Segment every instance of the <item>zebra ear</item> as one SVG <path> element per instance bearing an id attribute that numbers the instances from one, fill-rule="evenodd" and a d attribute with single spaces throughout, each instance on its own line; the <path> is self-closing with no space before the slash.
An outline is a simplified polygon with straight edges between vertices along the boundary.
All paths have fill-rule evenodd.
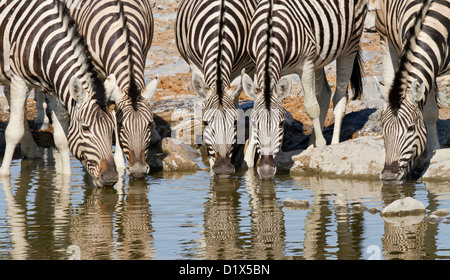
<path id="1" fill-rule="evenodd" d="M 410 92 L 408 96 L 409 99 L 414 102 L 418 102 L 424 99 L 425 95 L 425 83 L 422 83 L 420 86 L 419 83 L 416 79 L 412 82 Z"/>
<path id="2" fill-rule="evenodd" d="M 244 90 L 245 94 L 253 100 L 257 99 L 256 98 L 256 94 L 255 85 L 252 79 L 247 74 L 243 73 L 242 78 L 242 86 Z"/>
<path id="3" fill-rule="evenodd" d="M 106 96 L 108 101 L 110 100 L 115 102 L 116 103 L 117 103 L 122 99 L 123 95 L 121 91 L 119 89 L 117 83 L 116 78 L 114 74 L 112 74 L 105 80 L 104 84 L 106 92 Z"/>
<path id="4" fill-rule="evenodd" d="M 81 104 L 88 100 L 88 95 L 85 91 L 80 80 L 76 77 L 72 77 L 70 81 L 69 91 L 71 96 L 77 103 L 77 104 Z"/>
<path id="5" fill-rule="evenodd" d="M 158 85 L 160 81 L 159 77 L 157 77 L 157 78 L 151 81 L 146 87 L 142 94 L 145 99 L 149 102 L 153 99 L 154 96 Z"/>
<path id="6" fill-rule="evenodd" d="M 291 92 L 292 84 L 291 80 L 287 77 L 283 77 L 278 83 L 276 87 L 276 93 L 278 97 L 281 101 L 285 99 L 290 93 Z"/>
<path id="7" fill-rule="evenodd" d="M 210 94 L 209 87 L 204 81 L 198 74 L 194 72 L 192 75 L 192 85 L 195 93 L 199 95 L 203 98 L 206 99 L 208 98 Z"/>

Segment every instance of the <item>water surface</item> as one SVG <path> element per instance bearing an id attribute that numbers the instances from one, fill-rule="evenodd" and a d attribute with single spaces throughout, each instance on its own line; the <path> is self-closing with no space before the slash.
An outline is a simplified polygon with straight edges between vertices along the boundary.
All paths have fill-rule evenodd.
<path id="1" fill-rule="evenodd" d="M 261 182 L 252 171 L 241 170 L 230 180 L 212 180 L 208 171 L 151 174 L 144 180 L 130 180 L 126 174 L 115 188 L 94 188 L 78 160 L 72 159 L 73 175 L 68 180 L 57 175 L 52 150 L 48 150 L 43 160 L 14 160 L 12 166 L 10 179 L 1 179 L 0 204 L 0 259 L 47 259 L 56 260 L 72 258 L 109 260 L 150 259 L 158 260 L 195 259 L 281 260 L 288 259 L 450 259 L 450 215 L 431 221 L 427 215 L 437 210 L 450 211 L 450 188 L 448 182 L 430 183 L 413 182 L 399 186 L 385 186 L 377 181 L 343 180 L 314 177 L 294 177 L 279 174 L 273 182 Z M 393 200 L 410 195 L 426 206 L 426 215 L 407 219 L 383 219 L 378 212 Z M 286 198 L 308 201 L 309 205 L 294 209 L 282 205 Z"/>

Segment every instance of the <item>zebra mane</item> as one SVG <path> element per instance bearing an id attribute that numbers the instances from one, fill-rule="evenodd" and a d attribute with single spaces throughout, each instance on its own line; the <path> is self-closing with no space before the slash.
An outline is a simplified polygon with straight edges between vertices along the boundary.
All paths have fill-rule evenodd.
<path id="1" fill-rule="evenodd" d="M 135 68 L 135 64 L 133 58 L 133 51 L 131 46 L 132 42 L 130 38 L 130 34 L 127 20 L 122 2 L 118 0 L 117 1 L 119 8 L 119 15 L 123 20 L 123 27 L 124 25 L 123 31 L 125 35 L 127 41 L 128 49 L 128 59 L 130 67 L 129 71 L 130 84 L 128 90 L 128 94 L 127 94 L 131 101 L 134 110 L 137 111 L 137 102 L 141 94 L 142 89 L 138 86 L 134 70 Z"/>
<path id="2" fill-rule="evenodd" d="M 264 93 L 263 91 L 266 108 L 266 109 L 270 110 L 271 106 L 271 82 L 270 67 L 272 48 L 270 41 L 272 37 L 273 23 L 273 0 L 269 0 L 269 7 L 267 15 L 267 25 L 268 23 L 267 32 L 267 38 L 266 47 L 267 45 L 266 53 L 266 57 L 264 75 Z"/>
<path id="3" fill-rule="evenodd" d="M 390 90 L 389 97 L 389 103 L 394 112 L 398 111 L 400 109 L 401 103 L 404 98 L 403 92 L 406 90 L 406 85 L 405 81 L 407 80 L 409 60 L 414 48 L 417 44 L 417 40 L 418 36 L 421 31 L 425 18 L 433 0 L 425 0 L 422 7 L 420 11 L 417 12 L 416 18 L 413 27 L 409 29 L 407 36 L 406 43 L 403 50 L 399 64 L 399 67 L 396 73 Z"/>
<path id="4" fill-rule="evenodd" d="M 98 76 L 96 72 L 86 43 L 85 42 L 83 37 L 78 30 L 78 26 L 71 16 L 66 6 L 62 1 L 58 0 L 53 0 L 53 2 L 58 11 L 67 31 L 68 36 L 71 36 L 72 45 L 75 49 L 79 51 L 80 57 L 83 63 L 81 69 L 84 70 L 84 74 L 89 76 L 88 82 L 90 82 L 89 86 L 94 86 L 91 88 L 92 96 L 92 100 L 93 98 L 103 111 L 108 111 L 106 99 L 106 94 L 105 90 L 104 85 Z"/>
<path id="5" fill-rule="evenodd" d="M 220 11 L 219 25 L 218 36 L 218 47 L 216 71 L 216 92 L 219 98 L 219 103 L 222 107 L 223 103 L 223 98 L 224 90 L 223 92 L 222 68 L 223 52 L 223 48 L 222 43 L 224 39 L 223 37 L 225 21 L 225 8 L 226 10 L 225 0 L 221 0 Z"/>

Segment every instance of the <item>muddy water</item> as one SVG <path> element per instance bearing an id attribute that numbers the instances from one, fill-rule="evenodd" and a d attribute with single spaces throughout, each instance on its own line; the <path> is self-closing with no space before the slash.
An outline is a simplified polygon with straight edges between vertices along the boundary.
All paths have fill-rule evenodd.
<path id="1" fill-rule="evenodd" d="M 68 180 L 56 175 L 55 163 L 51 150 L 47 150 L 47 156 L 42 160 L 13 161 L 11 179 L 2 179 L 0 194 L 0 259 L 165 259 L 410 259 L 450 259 L 450 215 L 435 220 L 428 215 L 437 210 L 450 211 L 450 188 L 448 183 L 426 183 L 415 182 L 400 186 L 383 186 L 379 181 L 357 181 L 307 177 L 292 178 L 288 175 L 280 175 L 272 182 L 260 182 L 251 171 L 239 171 L 231 180 L 219 181 L 211 180 L 209 173 L 204 171 L 193 173 L 157 173 L 141 181 L 130 180 L 126 174 L 116 188 L 102 189 L 93 187 L 78 161 L 72 160 L 73 174 Z M 422 202 L 427 210 L 425 216 L 402 219 L 384 220 L 378 212 L 391 201 L 405 196 L 411 196 Z M 308 204 L 297 208 L 285 207 L 284 202 L 287 198 L 307 201 Z"/>

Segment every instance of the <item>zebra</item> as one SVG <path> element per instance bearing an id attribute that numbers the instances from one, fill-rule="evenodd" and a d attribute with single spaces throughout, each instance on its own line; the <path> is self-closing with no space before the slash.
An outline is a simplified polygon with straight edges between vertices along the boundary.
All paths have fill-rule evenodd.
<path id="1" fill-rule="evenodd" d="M 436 80 L 438 76 L 450 74 L 449 36 L 450 28 L 450 1 L 446 0 L 427 1 L 409 0 L 405 1 L 395 0 L 382 0 L 376 14 L 376 24 L 381 41 L 384 64 L 384 76 L 386 88 L 385 96 L 386 102 L 380 117 L 383 132 L 385 148 L 385 164 L 380 176 L 381 180 L 387 182 L 402 182 L 419 170 L 423 168 L 425 163 L 439 146 L 436 124 L 439 112 Z"/>
<path id="2" fill-rule="evenodd" d="M 0 84 L 10 87 L 10 120 L 6 129 L 6 147 L 0 172 L 0 176 L 10 176 L 10 167 L 14 151 L 24 134 L 24 118 L 26 99 L 31 88 L 37 88 L 49 97 L 54 119 L 54 135 L 55 143 L 61 155 L 62 174 L 70 176 L 70 152 L 79 160 L 90 175 L 95 186 L 112 186 L 119 180 L 112 152 L 113 118 L 107 107 L 109 94 L 95 72 L 86 46 L 64 5 L 56 0 L 32 0 L 28 1 L 12 0 L 0 0 L 0 7 L 0 39 Z"/>
<path id="3" fill-rule="evenodd" d="M 258 0 L 184 0 L 180 4 L 176 20 L 176 41 L 179 52 L 192 68 L 192 88 L 203 100 L 203 111 L 202 115 L 203 131 L 203 140 L 208 152 L 211 171 L 218 178 L 226 178 L 232 176 L 235 171 L 235 167 L 231 160 L 236 143 L 238 113 L 237 108 L 242 88 L 242 72 L 253 73 L 254 65 L 247 52 L 247 44 L 251 20 Z"/>
<path id="4" fill-rule="evenodd" d="M 116 134 L 115 162 L 119 170 L 125 170 L 124 153 L 128 162 L 127 171 L 132 177 L 142 178 L 150 172 L 150 168 L 146 161 L 147 154 L 152 138 L 157 141 L 159 136 L 154 127 L 154 116 L 152 112 L 150 102 L 153 97 L 159 81 L 155 79 L 146 86 L 144 75 L 146 57 L 152 44 L 153 34 L 153 18 L 150 0 L 144 0 L 111 0 L 107 1 L 87 0 L 74 5 L 72 0 L 64 0 L 69 9 L 70 13 L 79 27 L 80 33 L 86 38 L 86 42 L 93 58 L 95 68 L 103 80 L 109 77 L 109 85 L 118 85 L 108 90 L 113 92 L 111 100 L 115 102 Z"/>
<path id="5" fill-rule="evenodd" d="M 256 72 L 254 80 L 246 74 L 243 79 L 243 87 L 246 94 L 254 100 L 254 107 L 251 116 L 250 142 L 246 150 L 245 161 L 249 167 L 254 167 L 255 151 L 260 157 L 257 169 L 259 176 L 263 179 L 272 179 L 276 172 L 274 157 L 282 147 L 285 113 L 282 102 L 290 93 L 292 86 L 291 81 L 284 75 L 295 74 L 300 75 L 305 95 L 305 104 L 306 112 L 313 122 L 313 132 L 309 145 L 324 146 L 327 140 L 321 135 L 331 97 L 331 90 L 326 79 L 324 67 L 337 59 L 337 88 L 333 97 L 335 121 L 332 144 L 339 143 L 341 123 L 345 113 L 349 79 L 354 89 L 354 99 L 362 94 L 362 70 L 359 44 L 367 11 L 367 1 L 363 0 L 340 1 L 322 0 L 298 1 L 263 0 L 259 3 L 252 22 L 248 47 L 250 55 L 256 66 Z"/>

